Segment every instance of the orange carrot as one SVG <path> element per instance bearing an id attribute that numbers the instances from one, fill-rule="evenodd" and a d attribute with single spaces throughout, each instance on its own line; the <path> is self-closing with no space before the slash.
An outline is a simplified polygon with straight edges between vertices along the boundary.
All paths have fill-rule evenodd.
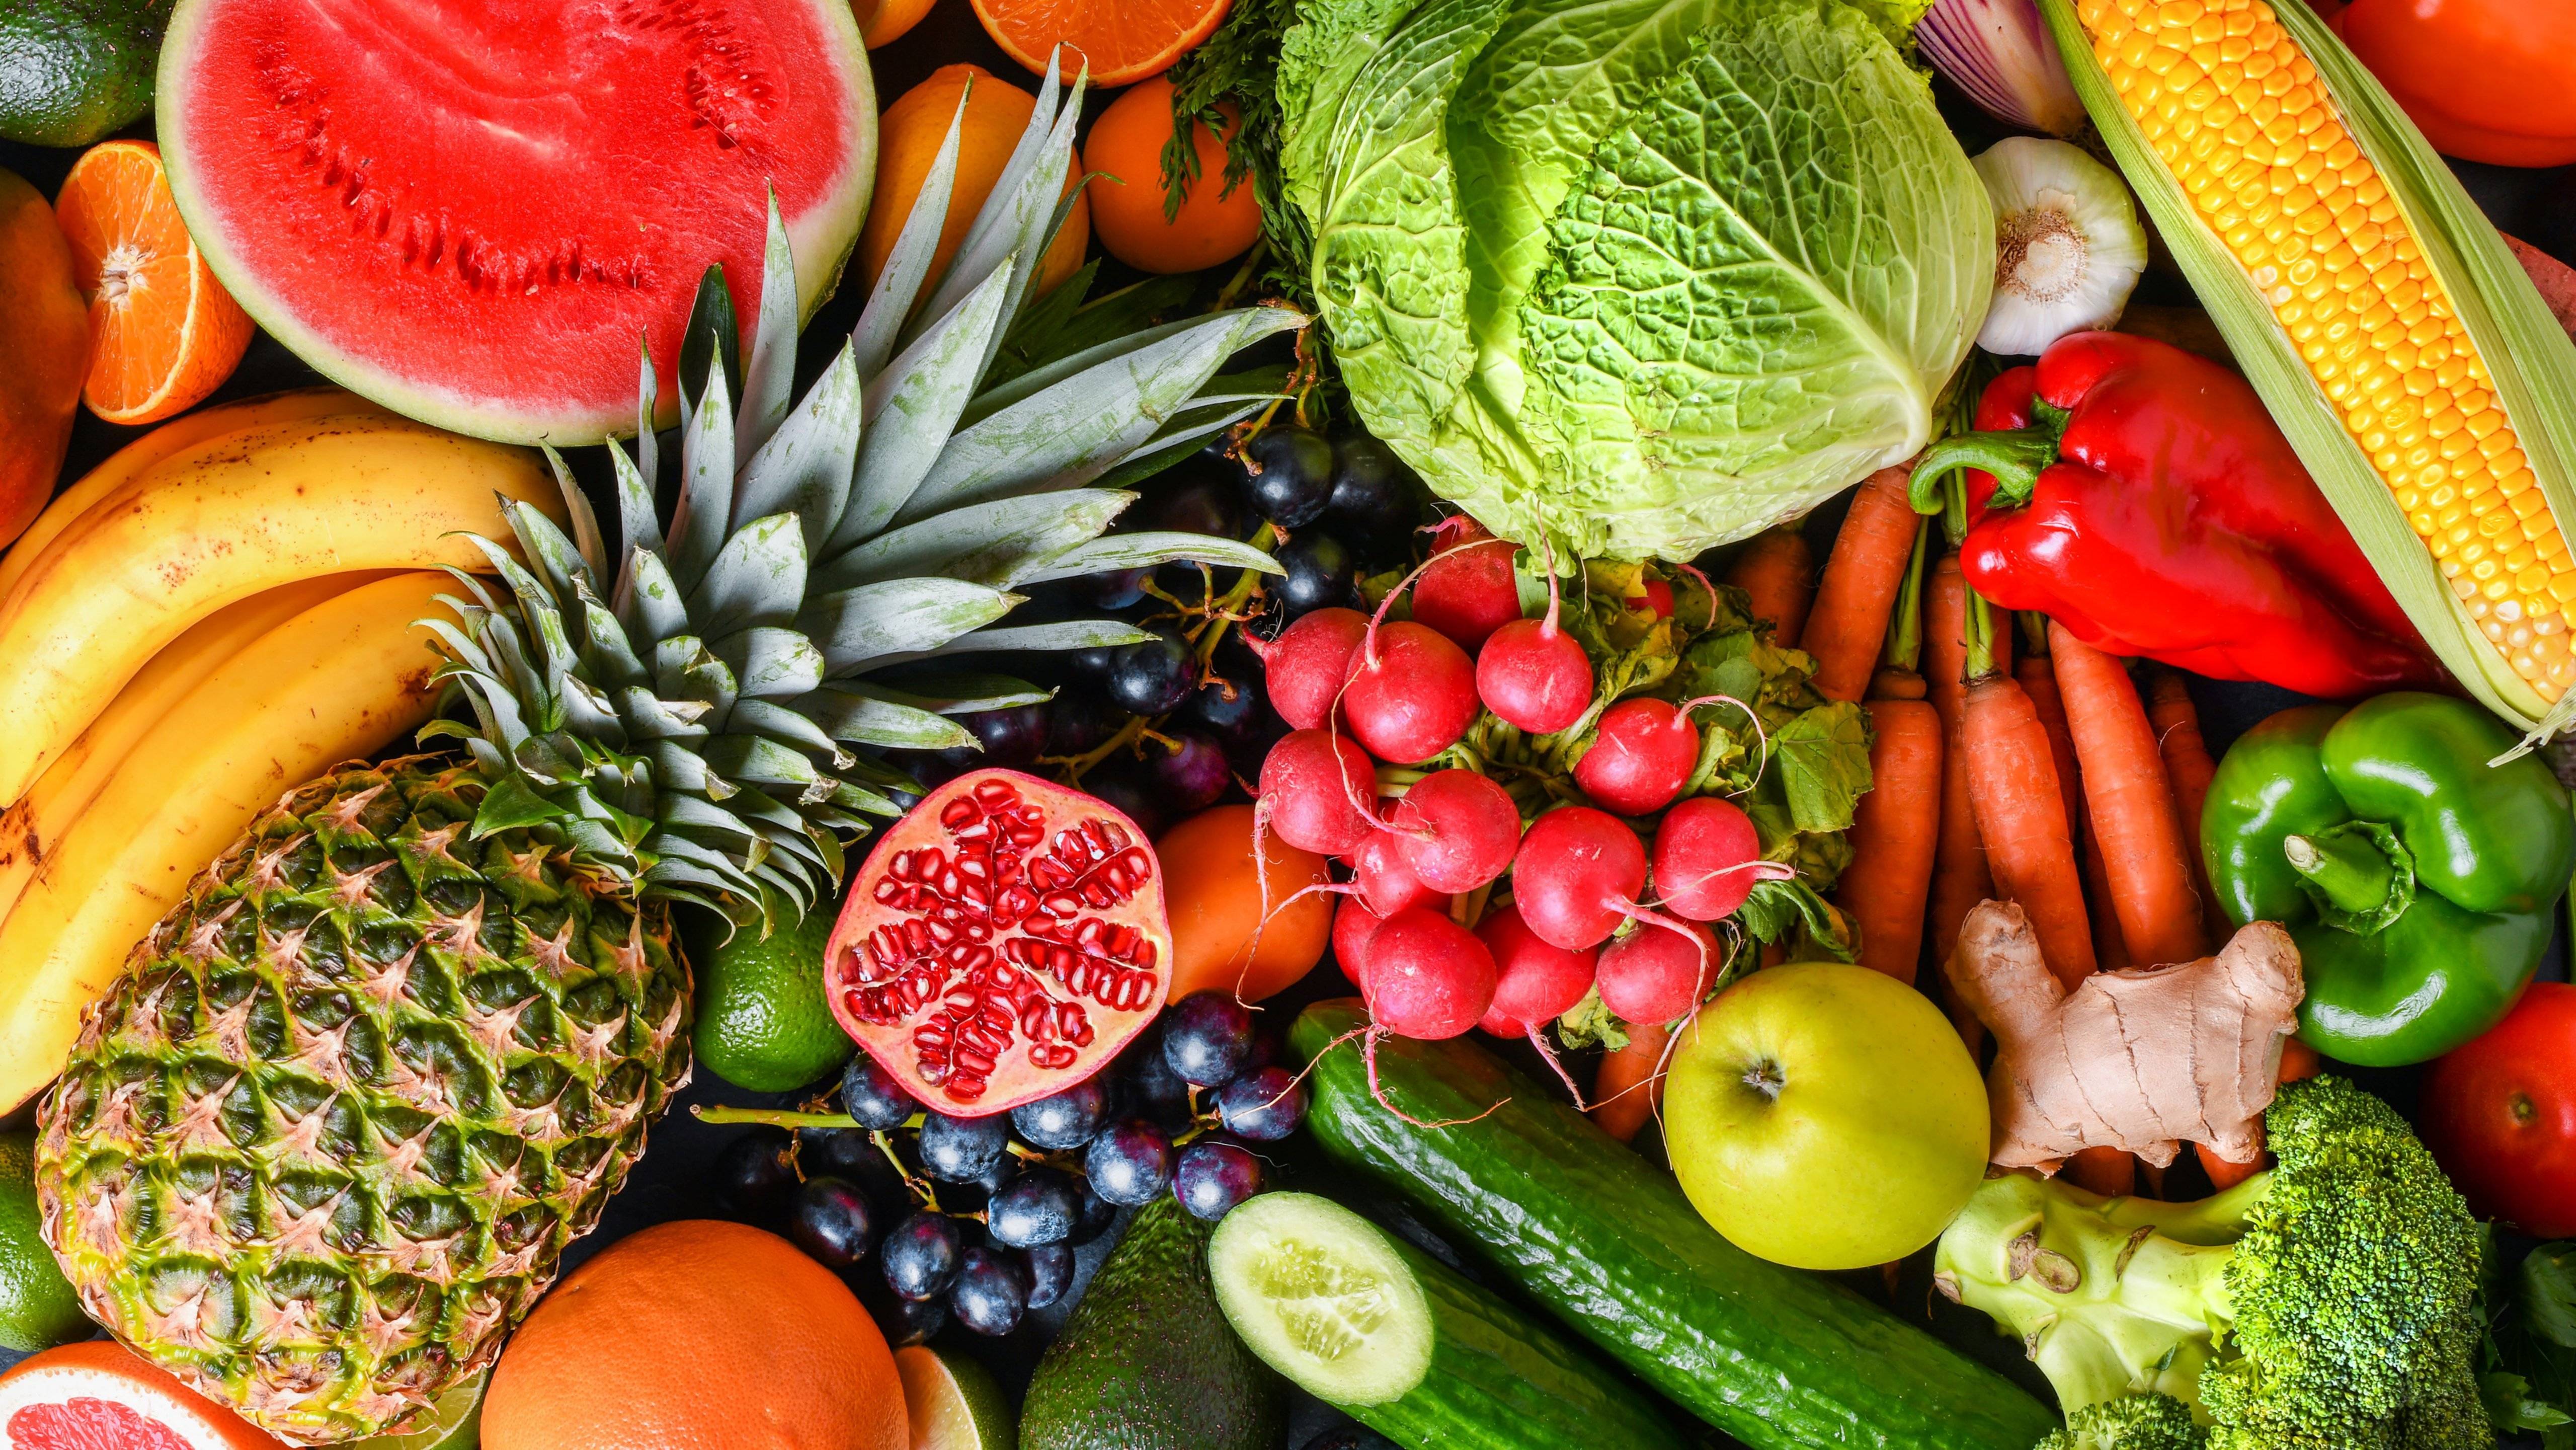
<path id="1" fill-rule="evenodd" d="M 1857 701 L 1867 687 L 1881 649 L 1891 609 L 1911 558 L 1919 519 L 1906 496 L 1910 469 L 1898 467 L 1878 471 L 1862 484 L 1839 531 L 1803 629 L 1801 647 L 1818 661 L 1813 685 L 1830 700 Z"/>
<path id="2" fill-rule="evenodd" d="M 2084 816 L 2083 868 L 2097 964 L 2103 970 L 2123 970 L 2132 965 L 2112 899 L 2100 841 L 2088 812 Z"/>
<path id="3" fill-rule="evenodd" d="M 2048 736 L 2029 697 L 2012 677 L 1991 674 L 1968 685 L 1964 698 L 1960 734 L 1977 826 L 1997 888 L 2027 914 L 2044 959 L 2065 989 L 2073 991 L 2097 970 L 2082 884 Z"/>
<path id="4" fill-rule="evenodd" d="M 1631 1024 L 1626 1046 L 1606 1053 L 1598 1066 L 1590 1115 L 1595 1124 L 1622 1143 L 1632 1141 L 1663 1098 L 1664 1080 L 1658 1073 L 1671 1035 L 1666 1025 Z"/>
<path id="5" fill-rule="evenodd" d="M 2067 1159 L 2059 1171 L 2064 1177 L 2089 1191 L 2110 1196 L 2125 1196 L 2134 1193 L 2138 1161 L 2131 1153 L 2111 1146 L 2082 1149 Z"/>
<path id="6" fill-rule="evenodd" d="M 2199 842 L 2202 811 L 2216 767 L 2202 735 L 2196 708 L 2180 672 L 2159 666 L 2150 675 L 2147 710 L 2173 790 L 2180 826 L 2205 924 L 2215 930 L 2220 921 L 2218 901 L 2210 882 Z"/>
<path id="7" fill-rule="evenodd" d="M 1969 910 L 1994 894 L 1994 883 L 1978 829 L 1968 785 L 1966 756 L 1959 734 L 1965 671 L 1964 610 L 1966 589 L 1955 555 L 1948 555 L 1936 567 L 1927 594 L 1924 625 L 1927 687 L 1943 728 L 1943 787 L 1935 869 L 1931 887 L 1929 927 L 1935 959 L 1947 959 Z"/>
<path id="8" fill-rule="evenodd" d="M 2076 757 L 2052 663 L 2045 652 L 2046 616 L 2028 612 L 2020 617 L 2032 648 L 2014 662 L 2014 675 L 2029 696 L 2041 723 L 2048 733 L 2069 823 L 2070 838 L 2080 843 L 2085 839 L 2081 784 Z"/>
<path id="9" fill-rule="evenodd" d="M 2215 1188 L 2222 1191 L 2235 1186 L 2263 1169 L 2270 1162 L 2268 1154 L 2259 1155 L 2252 1161 L 2240 1164 L 2218 1157 L 2207 1145 L 2195 1143 L 2196 1155 Z M 2276 1082 L 2287 1083 L 2314 1076 L 2320 1067 L 2320 1059 L 2315 1050 L 2296 1037 L 2285 1040 Z"/>
<path id="10" fill-rule="evenodd" d="M 1911 984 L 1916 978 L 1940 826 L 1943 743 L 1939 713 L 1923 700 L 1877 700 L 1866 705 L 1874 733 L 1871 755 L 1873 787 L 1858 800 L 1848 838 L 1854 854 L 1839 880 L 1835 904 L 1859 923 L 1861 939 L 1861 964 Z"/>
<path id="11" fill-rule="evenodd" d="M 2133 684 L 2120 661 L 2077 639 L 2060 624 L 2051 622 L 2050 647 L 2082 777 L 2088 814 L 2098 838 L 2113 906 L 2131 962 L 2142 966 L 2193 961 L 2207 951 L 2200 914 L 2171 787 L 2152 729 Z"/>
<path id="12" fill-rule="evenodd" d="M 1773 622 L 1772 643 L 1785 648 L 1797 648 L 1817 587 L 1813 554 L 1802 533 L 1792 525 L 1765 530 L 1747 543 L 1726 572 L 1725 582 L 1745 590 L 1750 597 L 1753 617 Z"/>

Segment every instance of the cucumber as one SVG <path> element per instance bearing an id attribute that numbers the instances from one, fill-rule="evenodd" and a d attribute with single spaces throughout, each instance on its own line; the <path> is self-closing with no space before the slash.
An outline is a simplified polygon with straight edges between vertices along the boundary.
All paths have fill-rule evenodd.
<path id="1" fill-rule="evenodd" d="M 1280 1374 L 1400 1445 L 1477 1447 L 1481 1450 L 1682 1450 L 1683 1442 L 1637 1391 L 1558 1334 L 1330 1199 L 1276 1191 L 1251 1199 L 1226 1215 L 1209 1246 L 1209 1266 L 1219 1304 L 1245 1344 Z"/>
<path id="2" fill-rule="evenodd" d="M 1377 1043 L 1377 1074 L 1389 1100 L 1430 1129 L 1405 1122 L 1374 1102 L 1357 1042 L 1324 1048 L 1367 1020 L 1356 998 L 1310 1006 L 1290 1032 L 1295 1052 L 1314 1058 L 1308 1124 L 1325 1153 L 1405 1196 L 1585 1337 L 1705 1421 L 1757 1449 L 1820 1446 L 1929 1450 L 2026 1450 L 2058 1426 L 2057 1414 L 1998 1375 L 1830 1281 L 1754 1258 L 1723 1239 L 1695 1212 L 1675 1182 L 1490 1054 L 1461 1040 L 1426 1043 L 1388 1036 Z"/>

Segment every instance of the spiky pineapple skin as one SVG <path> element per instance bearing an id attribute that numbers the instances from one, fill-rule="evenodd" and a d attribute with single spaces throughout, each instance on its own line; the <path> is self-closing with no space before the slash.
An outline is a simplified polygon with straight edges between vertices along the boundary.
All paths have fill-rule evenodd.
<path id="1" fill-rule="evenodd" d="M 419 759 L 343 769 L 293 791 L 205 873 L 135 954 L 117 989 L 90 1011 L 68 1069 L 40 1105 L 36 1179 L 44 1233 L 91 1315 L 138 1352 L 292 1444 L 324 1444 L 419 1424 L 439 1391 L 483 1367 L 554 1277 L 562 1249 L 589 1228 L 642 1149 L 647 1126 L 688 1077 L 689 972 L 673 947 L 667 905 L 568 865 L 568 854 L 521 829 L 471 837 L 485 784 L 469 764 Z"/>

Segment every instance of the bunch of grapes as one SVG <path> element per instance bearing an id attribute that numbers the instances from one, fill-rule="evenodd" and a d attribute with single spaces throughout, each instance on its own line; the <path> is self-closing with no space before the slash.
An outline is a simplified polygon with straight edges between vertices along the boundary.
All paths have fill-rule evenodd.
<path id="1" fill-rule="evenodd" d="M 733 1147 L 720 1177 L 738 1208 L 792 1195 L 785 1228 L 807 1254 L 833 1270 L 878 1278 L 863 1285 L 898 1340 L 925 1338 L 950 1319 L 977 1334 L 1008 1335 L 1029 1311 L 1057 1303 L 1072 1285 L 1075 1248 L 1106 1232 L 1121 1207 L 1141 1205 L 1168 1191 L 1189 1211 L 1212 1221 L 1263 1188 L 1263 1163 L 1251 1145 L 1286 1138 L 1303 1119 L 1307 1095 L 1231 995 L 1211 990 L 1186 998 L 1108 1072 L 1004 1113 L 970 1118 L 927 1111 L 864 1052 L 846 1070 L 839 1095 L 848 1126 L 807 1126 L 793 1149 L 782 1136 L 749 1136 Z M 735 1115 L 811 1122 L 812 1114 Z"/>

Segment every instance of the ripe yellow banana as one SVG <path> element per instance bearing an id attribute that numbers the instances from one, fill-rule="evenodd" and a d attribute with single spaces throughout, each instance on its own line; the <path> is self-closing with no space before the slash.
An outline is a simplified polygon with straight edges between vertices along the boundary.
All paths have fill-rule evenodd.
<path id="1" fill-rule="evenodd" d="M 490 567 L 463 533 L 509 538 L 499 497 L 522 500 L 562 517 L 556 490 L 534 452 L 461 437 L 401 418 L 340 416 L 276 423 L 241 431 L 168 461 L 65 528 L 0 605 L 0 803 L 12 803 L 153 655 L 207 614 L 237 600 L 295 579 L 374 568 Z"/>
<path id="2" fill-rule="evenodd" d="M 4 921 L 40 865 L 121 766 L 132 749 L 185 696 L 224 663 L 280 625 L 329 598 L 390 575 L 382 571 L 325 576 L 266 591 L 214 613 L 153 657 L 99 717 L 42 775 L 19 802 L 0 812 L 0 921 Z"/>
<path id="3" fill-rule="evenodd" d="M 128 444 L 54 499 L 0 560 L 0 600 L 5 600 L 32 562 L 74 519 L 160 463 L 203 442 L 255 426 L 321 416 L 390 416 L 388 410 L 342 389 L 324 387 L 268 395 L 187 414 Z"/>
<path id="4" fill-rule="evenodd" d="M 179 701 L 141 741 L 38 872 L 0 930 L 0 1116 L 13 1111 L 57 1075 L 78 1035 L 83 1011 L 113 986 L 129 954 L 207 866 L 283 794 L 341 761 L 377 753 L 412 732 L 433 711 L 437 660 L 415 620 L 447 610 L 434 597 L 457 586 L 444 572 L 417 572 L 380 580 L 319 603 L 251 644 Z"/>

